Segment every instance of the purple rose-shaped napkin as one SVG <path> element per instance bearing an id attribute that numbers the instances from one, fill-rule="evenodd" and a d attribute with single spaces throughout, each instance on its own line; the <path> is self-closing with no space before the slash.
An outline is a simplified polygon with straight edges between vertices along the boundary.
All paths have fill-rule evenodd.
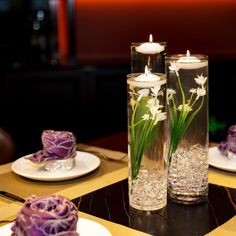
<path id="1" fill-rule="evenodd" d="M 64 131 L 45 130 L 42 134 L 42 138 L 43 150 L 41 150 L 26 158 L 30 160 L 35 163 L 43 163 L 52 160 L 63 160 L 77 156 L 76 155 L 76 139 L 72 132 Z"/>
<path id="2" fill-rule="evenodd" d="M 222 141 L 218 146 L 218 148 L 222 153 L 227 155 L 229 151 L 230 152 L 234 154 L 236 154 L 236 125 L 231 125 L 233 126 L 230 126 L 228 130 L 227 141 Z"/>
<path id="3" fill-rule="evenodd" d="M 68 236 L 80 236 L 76 231 L 78 218 L 78 208 L 68 199 L 62 196 L 58 195 L 47 195 L 49 196 L 31 197 L 26 201 L 21 209 L 17 214 L 16 220 L 11 228 L 12 232 L 11 236 Z"/>
<path id="4" fill-rule="evenodd" d="M 233 126 L 230 126 L 228 130 L 228 134 L 235 136 L 236 136 L 236 125 L 231 125 Z"/>

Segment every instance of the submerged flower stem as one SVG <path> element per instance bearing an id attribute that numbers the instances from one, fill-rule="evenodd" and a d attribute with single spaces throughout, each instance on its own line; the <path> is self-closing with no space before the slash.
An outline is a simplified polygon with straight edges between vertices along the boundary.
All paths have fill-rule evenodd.
<path id="1" fill-rule="evenodd" d="M 192 92 L 188 103 L 191 104 L 191 102 L 193 97 L 193 93 Z M 191 106 L 190 104 L 191 109 L 192 107 L 195 102 L 194 100 L 194 102 Z"/>
<path id="2" fill-rule="evenodd" d="M 179 86 L 181 92 L 182 100 L 182 107 L 179 117 L 177 126 L 181 128 L 182 126 L 184 112 L 185 106 L 185 96 L 182 85 L 179 75 L 180 74 L 176 74 L 177 76 L 177 78 Z"/>
<path id="3" fill-rule="evenodd" d="M 135 161 L 133 162 L 132 169 L 132 177 L 135 178 L 137 177 L 139 170 L 139 169 L 141 162 L 144 149 L 145 145 L 145 135 L 147 131 L 148 127 L 147 126 L 147 122 L 145 122 L 142 132 L 141 139 L 139 144 L 139 148 L 136 156 L 135 157 Z"/>
<path id="4" fill-rule="evenodd" d="M 174 122 L 177 122 L 177 110 L 175 102 L 173 96 L 172 98 L 173 105 L 174 115 Z"/>
<path id="5" fill-rule="evenodd" d="M 202 100 L 200 105 L 196 111 L 191 115 L 186 123 L 186 127 L 185 125 L 184 130 L 183 132 L 187 132 L 186 131 L 188 127 L 191 123 L 194 118 L 201 109 L 204 103 L 204 99 L 205 100 L 203 96 L 202 99 Z"/>
<path id="6" fill-rule="evenodd" d="M 130 128 L 134 127 L 138 125 L 144 121 L 142 118 L 141 120 L 140 120 L 134 124 L 129 126 L 129 128 Z"/>
<path id="7" fill-rule="evenodd" d="M 135 115 L 138 105 L 139 102 L 137 100 L 137 102 L 134 109 L 132 116 L 131 124 L 134 124 Z M 134 129 L 134 125 L 131 125 L 132 140 L 135 140 L 135 134 Z"/>
<path id="8" fill-rule="evenodd" d="M 184 108 L 185 102 L 185 96 L 182 85 L 179 75 L 177 75 L 178 82 L 180 89 L 182 97 L 183 106 Z"/>

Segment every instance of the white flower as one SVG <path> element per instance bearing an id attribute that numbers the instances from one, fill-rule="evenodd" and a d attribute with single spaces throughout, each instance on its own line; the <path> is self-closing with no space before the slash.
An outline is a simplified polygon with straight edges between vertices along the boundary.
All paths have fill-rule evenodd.
<path id="1" fill-rule="evenodd" d="M 181 66 L 177 63 L 174 61 L 172 62 L 170 62 L 170 66 L 169 67 L 170 71 L 173 71 L 178 72 Z"/>
<path id="2" fill-rule="evenodd" d="M 197 94 L 196 101 L 199 97 L 204 96 L 206 95 L 206 90 L 207 89 L 203 88 L 198 87 L 197 90 Z"/>
<path id="3" fill-rule="evenodd" d="M 166 93 L 167 97 L 167 103 L 169 106 L 169 101 L 172 99 L 174 94 L 176 94 L 176 91 L 172 89 L 169 89 L 168 87 L 167 91 L 167 95 Z"/>
<path id="4" fill-rule="evenodd" d="M 155 115 L 158 114 L 160 106 L 158 105 L 150 107 L 150 111 L 153 117 L 157 116 Z"/>
<path id="5" fill-rule="evenodd" d="M 158 105 L 159 107 L 159 100 L 155 98 L 152 98 L 148 100 L 147 103 L 149 108 L 153 106 L 154 106 Z"/>
<path id="6" fill-rule="evenodd" d="M 160 105 L 160 104 L 159 100 L 155 98 L 151 98 L 153 99 L 149 99 L 149 101 L 147 103 L 151 113 L 153 117 L 155 117 L 157 113 L 161 111 L 160 109 L 164 106 Z"/>
<path id="7" fill-rule="evenodd" d="M 137 100 L 140 101 L 143 96 L 147 96 L 149 93 L 149 89 L 142 89 L 138 91 L 138 94 L 140 94 Z"/>
<path id="8" fill-rule="evenodd" d="M 172 62 L 170 62 L 169 70 L 172 71 L 174 71 L 175 72 L 177 76 L 179 76 L 178 72 L 181 67 L 179 64 L 174 61 Z"/>
<path id="9" fill-rule="evenodd" d="M 150 116 L 149 114 L 145 114 L 142 116 L 143 120 L 149 120 Z"/>
<path id="10" fill-rule="evenodd" d="M 189 92 L 192 93 L 197 93 L 197 89 L 193 88 L 191 88 Z"/>
<path id="11" fill-rule="evenodd" d="M 194 78 L 197 84 L 198 84 L 202 86 L 206 83 L 207 79 L 207 77 L 203 77 L 202 73 L 201 76 L 197 75 L 197 78 Z"/>
<path id="12" fill-rule="evenodd" d="M 157 114 L 156 112 L 156 114 L 154 124 L 155 125 L 160 121 L 165 120 L 167 117 L 167 113 L 166 112 L 162 112 L 160 109 Z"/>
<path id="13" fill-rule="evenodd" d="M 193 109 L 187 104 L 184 105 L 184 107 L 182 103 L 180 106 L 179 104 L 178 110 L 181 111 L 182 111 L 182 109 L 187 112 L 191 111 Z"/>
<path id="14" fill-rule="evenodd" d="M 160 86 L 153 86 L 155 87 L 151 88 L 151 90 L 155 97 L 156 96 L 157 96 L 160 89 Z"/>

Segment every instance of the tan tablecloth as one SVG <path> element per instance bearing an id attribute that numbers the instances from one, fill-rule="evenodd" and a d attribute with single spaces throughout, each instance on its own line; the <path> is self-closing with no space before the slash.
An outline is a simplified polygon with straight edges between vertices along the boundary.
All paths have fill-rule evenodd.
<path id="1" fill-rule="evenodd" d="M 230 220 L 218 227 L 209 233 L 205 235 L 207 236 L 235 236 L 236 234 L 236 216 L 235 216 L 230 219 Z"/>
<path id="2" fill-rule="evenodd" d="M 16 214 L 20 209 L 22 207 L 22 203 L 17 202 L 5 201 L 4 199 L 2 200 L 0 196 L 0 221 L 5 220 L 14 220 L 16 216 Z M 0 226 L 4 224 L 6 223 L 0 223 Z"/>
<path id="3" fill-rule="evenodd" d="M 236 189 L 236 173 L 234 172 L 230 172 L 218 170 L 211 167 L 210 166 L 208 176 L 209 180 L 209 184 L 210 183 L 227 187 L 234 188 Z"/>

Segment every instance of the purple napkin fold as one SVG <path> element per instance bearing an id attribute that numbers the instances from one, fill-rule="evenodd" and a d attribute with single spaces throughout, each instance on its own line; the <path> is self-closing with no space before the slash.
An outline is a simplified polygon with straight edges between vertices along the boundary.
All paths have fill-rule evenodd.
<path id="1" fill-rule="evenodd" d="M 30 160 L 35 163 L 44 163 L 51 160 L 64 160 L 70 158 L 72 158 L 76 156 L 76 139 L 73 133 L 72 132 L 64 131 L 44 130 L 46 131 L 43 131 L 41 139 L 42 139 L 43 148 L 44 149 L 37 152 L 26 158 Z"/>
<path id="2" fill-rule="evenodd" d="M 231 153 L 236 154 L 236 125 L 233 125 L 229 127 L 228 131 L 227 140 L 225 141 L 220 142 L 219 146 L 218 144 L 218 148 L 223 154 L 227 155 L 229 151 L 230 152 L 233 152 Z"/>
<path id="3" fill-rule="evenodd" d="M 78 218 L 78 208 L 68 198 L 58 195 L 49 195 L 47 196 L 43 196 L 37 197 L 33 196 L 28 198 L 21 209 L 17 214 L 16 220 L 11 228 L 12 232 L 11 236 L 20 236 L 18 235 L 27 236 L 80 236 L 76 231 Z"/>

